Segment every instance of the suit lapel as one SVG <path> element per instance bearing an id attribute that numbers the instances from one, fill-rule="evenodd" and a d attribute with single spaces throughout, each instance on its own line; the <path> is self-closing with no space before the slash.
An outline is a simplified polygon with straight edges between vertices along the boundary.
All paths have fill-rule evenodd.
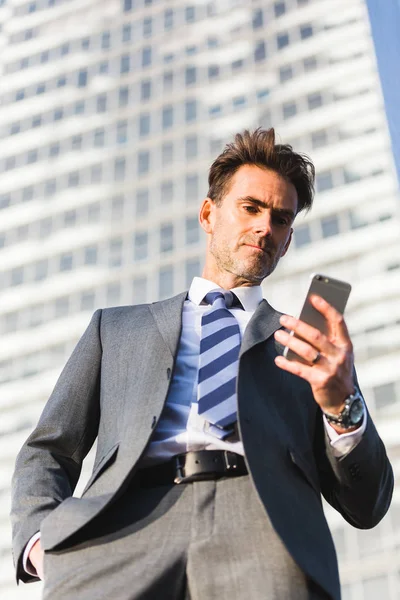
<path id="1" fill-rule="evenodd" d="M 182 323 L 182 314 L 183 304 L 187 296 L 187 292 L 183 292 L 172 298 L 152 304 L 149 308 L 160 332 L 171 353 L 172 357 L 175 358 L 181 333 Z"/>
<path id="2" fill-rule="evenodd" d="M 282 313 L 276 311 L 264 298 L 256 310 L 249 322 L 243 337 L 240 354 L 241 356 L 255 345 L 265 341 L 267 339 L 277 330 L 282 327 L 279 321 L 279 319 Z"/>

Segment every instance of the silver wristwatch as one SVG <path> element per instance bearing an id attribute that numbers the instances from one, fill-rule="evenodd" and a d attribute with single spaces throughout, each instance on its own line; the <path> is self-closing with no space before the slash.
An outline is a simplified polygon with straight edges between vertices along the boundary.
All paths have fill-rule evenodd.
<path id="1" fill-rule="evenodd" d="M 360 425 L 362 422 L 366 411 L 364 401 L 360 392 L 357 388 L 356 391 L 345 399 L 345 405 L 341 412 L 337 415 L 332 414 L 324 411 L 324 414 L 328 422 L 335 424 L 345 429 L 348 429 Z"/>

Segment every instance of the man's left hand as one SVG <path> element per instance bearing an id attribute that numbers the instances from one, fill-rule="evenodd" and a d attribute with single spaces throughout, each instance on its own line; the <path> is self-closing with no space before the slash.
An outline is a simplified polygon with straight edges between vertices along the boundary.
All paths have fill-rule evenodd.
<path id="1" fill-rule="evenodd" d="M 282 356 L 276 356 L 275 363 L 282 369 L 299 376 L 308 381 L 312 389 L 314 398 L 323 411 L 335 414 L 339 414 L 344 407 L 344 402 L 347 397 L 354 393 L 353 366 L 353 348 L 343 316 L 334 308 L 319 296 L 312 296 L 310 300 L 315 309 L 319 311 L 327 321 L 327 335 L 323 334 L 317 329 L 295 318 L 285 315 L 281 317 L 280 322 L 286 328 L 294 331 L 299 338 L 283 330 L 275 331 L 275 340 L 288 347 L 305 360 L 306 364 L 293 360 L 288 360 Z M 339 433 L 343 432 L 342 428 L 334 426 Z"/>

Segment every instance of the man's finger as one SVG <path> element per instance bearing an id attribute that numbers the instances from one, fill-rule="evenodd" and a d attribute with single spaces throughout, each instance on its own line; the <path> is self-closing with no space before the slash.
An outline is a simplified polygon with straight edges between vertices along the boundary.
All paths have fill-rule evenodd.
<path id="1" fill-rule="evenodd" d="M 300 320 L 287 315 L 282 315 L 280 321 L 283 326 L 294 331 L 297 336 L 301 338 L 315 349 L 326 354 L 326 356 L 336 354 L 338 350 L 334 344 L 320 331 L 316 328 L 311 326 Z M 285 345 L 289 345 L 285 342 L 281 342 Z"/>
<path id="2" fill-rule="evenodd" d="M 311 295 L 310 300 L 313 307 L 324 316 L 328 324 L 329 329 L 332 332 L 339 342 L 345 344 L 350 340 L 349 333 L 343 315 L 321 297 L 316 295 Z"/>

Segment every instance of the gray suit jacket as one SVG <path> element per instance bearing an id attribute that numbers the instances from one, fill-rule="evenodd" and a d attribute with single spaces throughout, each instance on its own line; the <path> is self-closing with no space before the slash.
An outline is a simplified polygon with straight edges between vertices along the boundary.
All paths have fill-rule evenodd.
<path id="1" fill-rule="evenodd" d="M 88 522 L 101 516 L 106 507 L 124 492 L 158 422 L 168 393 L 180 336 L 182 308 L 186 292 L 171 299 L 149 305 L 120 307 L 96 311 L 89 325 L 65 367 L 35 429 L 19 452 L 13 482 L 12 507 L 14 554 L 18 578 L 25 581 L 32 579 L 22 570 L 21 559 L 24 548 L 32 535 L 40 529 L 44 550 L 66 547 L 76 541 Z M 339 580 L 334 545 L 322 510 L 321 493 L 354 526 L 364 528 L 375 526 L 388 510 L 393 486 L 393 474 L 382 443 L 370 418 L 363 439 L 352 452 L 340 461 L 334 458 L 325 438 L 321 412 L 314 400 L 308 383 L 275 367 L 274 358 L 281 350 L 273 338 L 274 331 L 280 327 L 278 314 L 264 299 L 248 324 L 242 343 L 238 379 L 238 420 L 248 466 L 254 484 L 276 530 L 301 568 L 336 600 L 340 598 Z M 97 436 L 98 442 L 93 472 L 81 498 L 72 497 L 81 469 L 81 464 Z"/>

